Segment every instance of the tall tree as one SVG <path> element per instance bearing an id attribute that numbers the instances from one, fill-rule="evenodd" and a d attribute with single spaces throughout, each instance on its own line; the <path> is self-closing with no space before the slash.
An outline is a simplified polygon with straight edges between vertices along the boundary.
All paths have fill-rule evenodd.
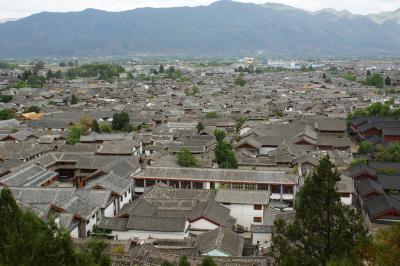
<path id="1" fill-rule="evenodd" d="M 97 133 L 100 133 L 100 128 L 98 123 L 97 120 L 93 119 L 92 122 L 92 130 Z"/>
<path id="2" fill-rule="evenodd" d="M 176 157 L 179 165 L 183 167 L 195 167 L 199 164 L 198 163 L 195 157 L 191 154 L 189 150 L 185 149 L 181 149 L 177 154 Z"/>
<path id="3" fill-rule="evenodd" d="M 198 132 L 198 133 L 203 130 L 205 129 L 204 124 L 202 122 L 198 122 L 197 126 L 196 124 L 196 128 Z"/>
<path id="4" fill-rule="evenodd" d="M 123 127 L 127 127 L 129 124 L 130 119 L 128 114 L 124 112 L 119 112 L 121 113 L 115 113 L 113 114 L 112 129 L 115 130 L 122 130 L 126 129 Z"/>
<path id="5" fill-rule="evenodd" d="M 164 73 L 165 71 L 164 65 L 162 64 L 160 64 L 159 69 L 159 73 Z"/>
<path id="6" fill-rule="evenodd" d="M 189 264 L 187 257 L 186 256 L 182 256 L 179 261 L 178 266 L 190 266 L 190 262 Z"/>
<path id="7" fill-rule="evenodd" d="M 72 94 L 71 99 L 71 105 L 74 105 L 78 103 L 79 101 L 78 97 L 74 94 Z"/>
<path id="8" fill-rule="evenodd" d="M 366 231 L 363 225 L 363 221 L 359 213 L 349 207 L 342 204 L 340 199 L 340 195 L 336 190 L 336 184 L 340 179 L 340 173 L 333 166 L 328 156 L 325 156 L 320 162 L 318 166 L 311 176 L 307 177 L 303 186 L 297 196 L 295 208 L 296 214 L 293 222 L 289 223 L 279 219 L 275 223 L 276 230 L 273 239 L 273 247 L 278 265 L 324 265 L 333 260 L 354 259 L 353 252 L 359 241 L 365 239 L 366 235 Z"/>
<path id="9" fill-rule="evenodd" d="M 77 266 L 81 265 L 96 266 L 107 266 L 111 264 L 110 259 L 104 252 L 106 245 L 104 242 L 97 240 L 92 240 L 80 250 L 76 250 L 71 239 L 69 233 L 56 226 L 54 222 L 42 220 L 29 210 L 21 210 L 17 204 L 11 192 L 8 188 L 3 188 L 0 193 L 0 265 L 5 266 L 12 266 L 16 265 L 21 266 L 39 265 L 44 266 Z"/>
<path id="10" fill-rule="evenodd" d="M 387 86 L 391 86 L 392 84 L 390 76 L 386 76 L 385 81 L 385 85 Z"/>

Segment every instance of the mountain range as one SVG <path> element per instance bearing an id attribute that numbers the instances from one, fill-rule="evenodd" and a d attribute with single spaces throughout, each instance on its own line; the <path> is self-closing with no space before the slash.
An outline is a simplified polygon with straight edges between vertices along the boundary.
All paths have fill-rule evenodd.
<path id="1" fill-rule="evenodd" d="M 296 56 L 400 56 L 400 10 L 368 15 L 358 15 L 345 11 L 327 9 L 311 12 L 288 6 L 270 3 L 262 4 L 241 3 L 228 0 L 221 0 L 207 6 L 164 8 L 141 8 L 119 12 L 110 12 L 92 9 L 75 12 L 44 12 L 14 21 L 10 21 L 0 24 L 0 57 L 5 58 L 17 57 L 66 56 L 154 55 L 179 55 L 216 56 L 245 55 L 257 53 L 263 53 L 267 55 Z"/>

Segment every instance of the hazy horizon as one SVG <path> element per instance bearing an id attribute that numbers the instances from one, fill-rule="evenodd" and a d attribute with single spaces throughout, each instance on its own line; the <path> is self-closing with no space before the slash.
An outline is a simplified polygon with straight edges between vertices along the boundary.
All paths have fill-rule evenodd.
<path id="1" fill-rule="evenodd" d="M 33 14 L 47 11 L 52 12 L 61 12 L 80 11 L 89 8 L 111 11 L 121 11 L 144 7 L 152 7 L 159 8 L 172 7 L 209 5 L 217 0 L 195 0 L 191 1 L 185 0 L 166 0 L 168 1 L 154 0 L 149 1 L 141 0 L 97 0 L 99 1 L 92 0 L 82 1 L 72 0 L 68 1 L 64 0 L 52 1 L 48 0 L 44 0 L 33 2 L 29 0 L 20 0 L 14 1 L 4 0 L 0 0 L 0 5 L 2 8 L 0 11 L 0 21 L 10 19 L 19 19 Z M 286 5 L 310 11 L 317 11 L 322 9 L 331 8 L 335 9 L 339 11 L 343 10 L 347 10 L 355 14 L 367 14 L 384 12 L 396 10 L 400 8 L 400 4 L 398 0 L 368 0 L 368 3 L 364 0 L 275 0 L 271 1 L 263 0 L 234 0 L 237 2 L 242 2 L 260 4 L 267 3 L 274 3 Z"/>

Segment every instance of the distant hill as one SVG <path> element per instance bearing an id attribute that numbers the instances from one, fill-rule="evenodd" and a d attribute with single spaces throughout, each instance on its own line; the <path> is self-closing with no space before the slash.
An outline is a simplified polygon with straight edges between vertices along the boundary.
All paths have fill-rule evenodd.
<path id="1" fill-rule="evenodd" d="M 337 55 L 374 56 L 386 55 L 391 56 L 400 55 L 400 27 L 398 11 L 366 16 L 352 14 L 347 11 L 339 11 L 328 9 L 312 12 L 277 4 L 267 4 L 261 5 L 241 3 L 223 0 L 207 6 L 167 8 L 142 8 L 120 12 L 111 12 L 89 9 L 79 12 L 57 13 L 43 12 L 15 21 L 0 24 L 0 57 L 74 56 L 137 55 L 237 55 L 263 52 L 272 55 L 303 56 Z"/>

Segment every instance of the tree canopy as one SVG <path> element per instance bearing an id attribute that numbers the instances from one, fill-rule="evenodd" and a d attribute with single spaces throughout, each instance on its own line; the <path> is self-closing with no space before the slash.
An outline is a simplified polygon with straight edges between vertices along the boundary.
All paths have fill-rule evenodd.
<path id="1" fill-rule="evenodd" d="M 13 96 L 11 95 L 0 95 L 0 102 L 2 102 L 7 103 L 12 101 L 13 100 Z"/>
<path id="2" fill-rule="evenodd" d="M 130 120 L 129 116 L 128 114 L 124 112 L 119 112 L 121 113 L 114 113 L 113 118 L 112 125 L 112 129 L 115 130 L 120 131 L 124 131 L 131 132 L 133 129 L 131 125 L 129 124 Z"/>
<path id="3" fill-rule="evenodd" d="M 360 241 L 366 238 L 366 231 L 360 214 L 353 209 L 342 204 L 340 199 L 340 195 L 336 190 L 336 184 L 340 179 L 340 174 L 337 169 L 333 169 L 333 165 L 327 155 L 320 162 L 313 174 L 307 177 L 304 184 L 297 195 L 297 200 L 295 206 L 295 217 L 293 222 L 286 222 L 280 219 L 275 222 L 275 226 L 276 230 L 273 239 L 273 248 L 276 259 L 277 265 L 327 265 L 327 262 L 341 260 L 354 260 L 353 251 Z"/>
<path id="4" fill-rule="evenodd" d="M 71 79 L 78 77 L 98 77 L 99 79 L 106 80 L 111 80 L 116 77 L 118 77 L 120 72 L 121 73 L 125 71 L 124 70 L 121 66 L 113 64 L 103 63 L 93 63 L 89 64 L 86 64 L 69 69 L 67 73 L 67 77 Z"/>
<path id="5" fill-rule="evenodd" d="M 195 167 L 199 164 L 198 163 L 195 157 L 191 154 L 189 150 L 185 149 L 181 149 L 177 154 L 176 157 L 179 165 L 183 167 Z"/>
<path id="6" fill-rule="evenodd" d="M 76 125 L 71 127 L 70 126 L 68 133 L 66 141 L 67 144 L 69 144 L 73 145 L 79 142 L 81 136 L 85 134 L 86 131 L 84 126 L 80 125 Z"/>
<path id="7" fill-rule="evenodd" d="M 0 120 L 6 120 L 11 119 L 14 117 L 14 113 L 13 110 L 5 108 L 4 109 L 0 109 Z"/>
<path id="8" fill-rule="evenodd" d="M 29 107 L 24 110 L 23 113 L 30 113 L 32 112 L 39 113 L 41 112 L 41 108 L 37 106 L 33 105 Z"/>
<path id="9" fill-rule="evenodd" d="M 82 265 L 95 266 L 107 266 L 111 264 L 110 259 L 104 252 L 106 245 L 104 242 L 97 240 L 92 240 L 80 250 L 76 249 L 73 244 L 70 236 L 68 232 L 61 229 L 51 220 L 45 221 L 36 216 L 31 210 L 21 210 L 13 197 L 11 191 L 7 188 L 2 188 L 0 195 L 0 265 L 7 266 L 12 266 L 16 265 L 23 266 L 37 265 L 46 266 L 78 266 Z"/>
<path id="10" fill-rule="evenodd" d="M 202 122 L 198 122 L 196 126 L 197 131 L 199 132 L 205 129 L 204 124 Z"/>
<path id="11" fill-rule="evenodd" d="M 365 78 L 364 84 L 370 86 L 375 86 L 377 88 L 383 88 L 384 86 L 384 80 L 382 76 L 379 74 L 375 73 L 371 75 L 367 75 L 366 80 Z"/>

